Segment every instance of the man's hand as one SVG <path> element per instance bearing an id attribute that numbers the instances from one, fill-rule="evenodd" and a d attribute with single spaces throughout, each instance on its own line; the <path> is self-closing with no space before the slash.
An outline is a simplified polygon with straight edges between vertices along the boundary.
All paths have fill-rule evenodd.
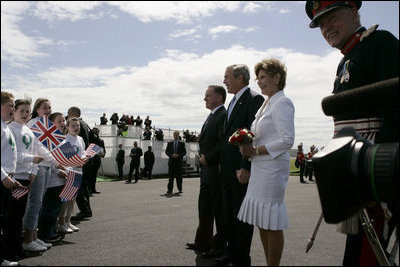
<path id="1" fill-rule="evenodd" d="M 250 171 L 247 170 L 242 168 L 243 169 L 241 169 L 236 172 L 238 181 L 239 181 L 239 183 L 243 184 L 247 184 L 249 181 L 250 175 Z"/>
<path id="2" fill-rule="evenodd" d="M 174 154 L 171 155 L 173 159 L 174 158 L 179 158 L 179 154 L 174 153 Z"/>
<path id="3" fill-rule="evenodd" d="M 206 160 L 204 155 L 202 154 L 199 160 L 200 164 L 204 166 L 208 166 L 208 164 Z"/>

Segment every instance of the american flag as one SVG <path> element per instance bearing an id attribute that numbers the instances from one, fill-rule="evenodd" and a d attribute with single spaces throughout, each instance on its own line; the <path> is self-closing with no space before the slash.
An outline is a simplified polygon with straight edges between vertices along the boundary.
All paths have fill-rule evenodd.
<path id="1" fill-rule="evenodd" d="M 61 131 L 57 129 L 57 127 L 49 120 L 48 116 L 45 115 L 39 120 L 30 128 L 35 135 L 42 144 L 50 151 L 51 151 L 57 146 L 66 138 L 65 135 L 63 135 Z"/>
<path id="2" fill-rule="evenodd" d="M 24 196 L 29 192 L 29 190 L 27 186 L 23 186 L 16 189 L 13 189 L 12 192 L 12 197 L 13 197 L 17 200 L 18 200 Z"/>
<path id="3" fill-rule="evenodd" d="M 103 151 L 103 148 L 96 144 L 93 143 L 92 142 L 86 150 L 85 153 L 87 156 L 87 157 L 91 158 L 98 154 L 99 153 Z"/>
<path id="4" fill-rule="evenodd" d="M 82 173 L 71 170 L 69 170 L 66 183 L 62 191 L 59 196 L 63 202 L 74 199 L 81 185 L 82 179 Z"/>
<path id="5" fill-rule="evenodd" d="M 73 147 L 70 142 L 65 142 L 65 143 L 61 145 L 52 151 L 51 153 L 58 163 L 59 162 L 61 165 L 66 166 L 76 167 L 79 166 L 83 166 L 86 162 L 80 158 L 80 157 L 75 151 Z"/>

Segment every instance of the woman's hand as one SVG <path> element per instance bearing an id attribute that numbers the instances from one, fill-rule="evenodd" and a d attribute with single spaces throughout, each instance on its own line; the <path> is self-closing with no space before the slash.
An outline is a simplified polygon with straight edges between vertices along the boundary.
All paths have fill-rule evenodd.
<path id="1" fill-rule="evenodd" d="M 239 145 L 239 148 L 242 155 L 245 156 L 250 157 L 256 154 L 255 152 L 255 148 L 251 145 L 253 144 L 245 144 L 243 145 Z"/>

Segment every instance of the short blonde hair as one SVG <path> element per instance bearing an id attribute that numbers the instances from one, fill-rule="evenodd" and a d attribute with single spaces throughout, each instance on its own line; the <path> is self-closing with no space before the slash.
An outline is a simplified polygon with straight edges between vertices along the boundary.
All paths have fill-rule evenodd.
<path id="1" fill-rule="evenodd" d="M 274 77 L 275 75 L 279 73 L 280 74 L 280 78 L 278 84 L 278 88 L 279 90 L 283 90 L 286 84 L 286 71 L 287 73 L 286 67 L 282 62 L 277 59 L 273 58 L 269 58 L 271 59 L 266 59 L 256 64 L 255 69 L 255 73 L 257 78 L 259 73 L 262 70 Z"/>

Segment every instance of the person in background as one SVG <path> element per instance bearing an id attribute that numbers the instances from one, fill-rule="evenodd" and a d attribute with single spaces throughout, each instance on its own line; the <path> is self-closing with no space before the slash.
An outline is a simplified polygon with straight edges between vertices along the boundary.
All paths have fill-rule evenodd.
<path id="1" fill-rule="evenodd" d="M 152 150 L 152 146 L 148 146 L 148 152 L 147 150 L 144 154 L 144 164 L 145 166 L 142 172 L 142 176 L 147 176 L 149 180 L 152 179 L 152 172 L 155 161 L 155 156 Z"/>
<path id="2" fill-rule="evenodd" d="M 131 157 L 130 168 L 129 172 L 128 177 L 127 183 L 131 183 L 132 175 L 133 175 L 133 171 L 135 171 L 135 179 L 134 183 L 137 183 L 139 178 L 140 156 L 141 157 L 143 154 L 142 149 L 139 147 L 137 141 L 134 141 L 134 147 L 132 148 L 129 156 Z"/>
<path id="3" fill-rule="evenodd" d="M 298 146 L 298 150 L 296 159 L 295 163 L 296 167 L 300 169 L 299 173 L 300 175 L 300 183 L 306 183 L 304 180 L 305 162 L 305 156 L 303 152 L 303 145 L 301 142 Z"/>
<path id="4" fill-rule="evenodd" d="M 118 167 L 118 172 L 119 180 L 122 180 L 123 178 L 123 168 L 125 161 L 125 151 L 122 144 L 120 144 L 118 145 L 118 149 L 119 149 L 117 153 L 116 160 Z"/>
<path id="5" fill-rule="evenodd" d="M 309 181 L 315 181 L 312 179 L 313 173 L 312 162 L 312 158 L 315 153 L 315 147 L 313 144 L 310 148 L 310 150 L 307 155 L 307 158 L 305 158 L 305 176 L 309 178 Z"/>
<path id="6" fill-rule="evenodd" d="M 168 142 L 165 153 L 169 158 L 168 162 L 169 174 L 169 181 L 167 187 L 167 194 L 172 194 L 174 182 L 174 178 L 176 177 L 177 187 L 180 193 L 182 193 L 182 168 L 183 158 L 186 154 L 186 148 L 184 143 L 179 140 L 179 131 L 174 131 L 173 136 L 175 140 Z"/>
<path id="7" fill-rule="evenodd" d="M 102 117 L 100 117 L 100 125 L 106 125 L 108 121 L 108 119 L 106 117 L 106 112 L 105 114 L 104 112 Z"/>
<path id="8" fill-rule="evenodd" d="M 100 169 L 101 163 L 101 158 L 104 158 L 106 153 L 105 145 L 104 144 L 104 140 L 99 137 L 99 128 L 95 127 L 89 132 L 89 137 L 90 143 L 93 143 L 103 148 L 103 151 L 98 153 L 94 157 L 89 160 L 89 164 L 91 165 L 88 184 L 89 188 L 89 194 L 100 194 L 100 192 L 96 190 L 96 185 L 98 170 Z"/>

